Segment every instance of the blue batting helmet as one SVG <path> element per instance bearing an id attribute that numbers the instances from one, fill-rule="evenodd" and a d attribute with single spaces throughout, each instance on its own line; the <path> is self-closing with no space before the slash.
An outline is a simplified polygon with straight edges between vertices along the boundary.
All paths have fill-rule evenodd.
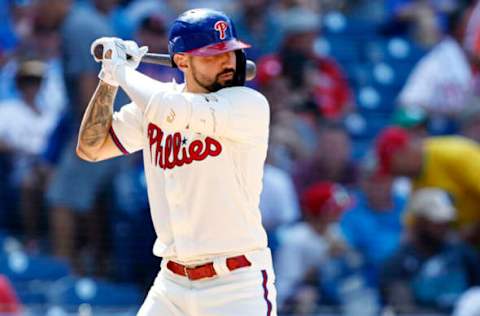
<path id="1" fill-rule="evenodd" d="M 195 9 L 184 12 L 176 19 L 171 27 L 169 35 L 169 51 L 170 55 L 177 53 L 186 53 L 198 56 L 209 56 L 221 53 L 250 47 L 251 46 L 238 40 L 233 23 L 227 15 L 219 11 L 208 9 Z"/>
<path id="2" fill-rule="evenodd" d="M 235 51 L 237 58 L 237 72 L 240 76 L 237 81 L 237 85 L 243 85 L 245 80 L 246 57 L 242 49 L 250 47 L 250 45 L 238 40 L 233 22 L 227 15 L 222 12 L 210 9 L 192 9 L 181 14 L 173 23 L 170 29 L 169 36 L 169 53 L 171 57 L 173 66 L 176 66 L 173 60 L 173 56 L 178 53 L 183 53 L 198 56 L 210 56 L 231 51 Z"/>

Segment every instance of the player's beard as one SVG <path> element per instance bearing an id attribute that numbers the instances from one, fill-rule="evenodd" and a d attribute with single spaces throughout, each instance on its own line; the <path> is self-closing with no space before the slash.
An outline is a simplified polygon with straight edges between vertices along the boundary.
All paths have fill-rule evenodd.
<path id="1" fill-rule="evenodd" d="M 234 79 L 236 75 L 234 69 L 230 68 L 224 70 L 215 76 L 215 78 L 213 82 L 209 83 L 199 75 L 197 71 L 192 67 L 192 76 L 198 85 L 210 92 L 215 92 L 223 88 L 230 87 L 234 86 Z M 224 74 L 229 74 L 227 73 L 231 73 L 233 74 L 231 79 L 224 81 L 224 84 L 220 83 L 219 77 Z"/>

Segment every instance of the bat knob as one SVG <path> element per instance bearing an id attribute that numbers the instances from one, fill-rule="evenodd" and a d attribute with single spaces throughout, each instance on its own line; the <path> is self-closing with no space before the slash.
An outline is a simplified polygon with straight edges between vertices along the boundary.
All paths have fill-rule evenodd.
<path id="1" fill-rule="evenodd" d="M 256 75 L 256 65 L 253 61 L 249 60 L 247 60 L 246 65 L 246 80 L 249 81 L 254 79 Z"/>
<path id="2" fill-rule="evenodd" d="M 98 45 L 94 47 L 94 55 L 97 60 L 102 60 L 103 58 L 104 49 L 103 45 Z M 127 60 L 129 60 L 133 57 L 127 54 L 126 57 Z M 108 54 L 110 52 L 107 52 L 107 56 Z M 108 55 L 107 58 L 110 58 Z"/>
<path id="3" fill-rule="evenodd" d="M 98 45 L 94 47 L 94 57 L 99 60 L 102 60 L 103 58 L 103 45 Z"/>

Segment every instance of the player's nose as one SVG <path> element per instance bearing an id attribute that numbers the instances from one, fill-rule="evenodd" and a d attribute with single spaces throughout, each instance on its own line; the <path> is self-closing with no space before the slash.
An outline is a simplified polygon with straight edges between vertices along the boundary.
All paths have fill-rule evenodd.
<path id="1" fill-rule="evenodd" d="M 222 67 L 225 68 L 235 68 L 236 57 L 234 52 L 225 52 L 223 53 L 218 55 L 219 60 Z"/>

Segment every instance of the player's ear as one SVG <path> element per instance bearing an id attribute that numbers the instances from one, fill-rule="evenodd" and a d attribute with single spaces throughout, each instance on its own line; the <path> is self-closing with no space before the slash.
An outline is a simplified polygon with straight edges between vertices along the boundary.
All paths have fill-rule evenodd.
<path id="1" fill-rule="evenodd" d="M 173 57 L 175 63 L 179 69 L 183 72 L 188 68 L 188 60 L 187 55 L 183 54 L 175 54 Z"/>

